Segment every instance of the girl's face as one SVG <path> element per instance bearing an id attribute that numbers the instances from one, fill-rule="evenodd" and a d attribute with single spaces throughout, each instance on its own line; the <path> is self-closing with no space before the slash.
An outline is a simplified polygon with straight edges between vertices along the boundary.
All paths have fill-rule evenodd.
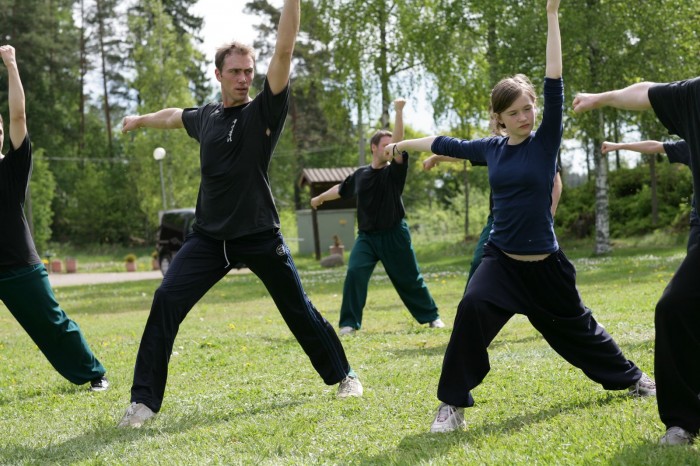
<path id="1" fill-rule="evenodd" d="M 509 136 L 509 144 L 517 144 L 525 140 L 530 134 L 533 129 L 537 111 L 534 102 L 527 94 L 523 93 L 505 110 L 498 115 L 498 121 L 504 125 Z"/>

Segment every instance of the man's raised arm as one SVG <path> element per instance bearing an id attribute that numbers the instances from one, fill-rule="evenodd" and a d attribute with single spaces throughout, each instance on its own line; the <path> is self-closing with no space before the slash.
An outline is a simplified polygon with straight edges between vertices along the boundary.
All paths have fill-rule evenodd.
<path id="1" fill-rule="evenodd" d="M 13 148 L 18 148 L 24 140 L 27 133 L 25 102 L 25 96 L 19 73 L 15 55 L 15 49 L 9 45 L 0 46 L 0 55 L 7 69 L 8 75 L 8 95 L 9 117 L 9 131 L 10 139 Z"/>
<path id="2" fill-rule="evenodd" d="M 285 0 L 278 27 L 277 39 L 273 56 L 271 60 L 267 75 L 267 80 L 271 90 L 274 95 L 278 94 L 284 90 L 288 83 L 291 67 L 292 56 L 299 28 L 300 20 L 300 0 Z"/>

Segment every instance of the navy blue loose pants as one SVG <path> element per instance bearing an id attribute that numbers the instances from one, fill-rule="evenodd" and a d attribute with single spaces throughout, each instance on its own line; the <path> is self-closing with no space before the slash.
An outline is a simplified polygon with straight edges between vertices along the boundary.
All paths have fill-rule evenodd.
<path id="1" fill-rule="evenodd" d="M 527 262 L 512 259 L 488 243 L 484 247 L 483 259 L 469 283 L 466 293 L 459 305 L 451 337 L 445 354 L 438 390 L 438 398 L 445 403 L 460 407 L 470 407 L 475 403 L 470 391 L 480 384 L 490 369 L 487 349 L 494 337 L 515 313 L 523 313 L 555 351 L 570 363 L 579 368 L 590 378 L 610 390 L 624 389 L 634 385 L 643 373 L 634 363 L 626 359 L 616 343 L 603 327 L 599 325 L 582 302 L 575 284 L 575 269 L 561 250 L 541 261 Z"/>
<path id="2" fill-rule="evenodd" d="M 171 264 L 160 286 L 156 291 L 137 356 L 130 401 L 144 404 L 155 412 L 160 410 L 166 385 L 169 361 L 179 326 L 191 309 L 206 292 L 229 272 L 231 265 L 241 261 L 263 282 L 288 326 L 310 359 L 313 366 L 327 385 L 339 383 L 351 371 L 344 350 L 333 328 L 314 307 L 304 292 L 292 258 L 281 234 L 276 231 L 268 231 L 227 241 L 218 241 L 197 233 L 190 234 Z"/>

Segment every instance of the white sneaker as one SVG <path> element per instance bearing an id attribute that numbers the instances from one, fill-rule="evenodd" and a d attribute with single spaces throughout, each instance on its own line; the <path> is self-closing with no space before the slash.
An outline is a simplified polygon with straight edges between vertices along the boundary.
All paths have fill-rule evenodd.
<path id="1" fill-rule="evenodd" d="M 441 403 L 438 408 L 438 411 L 429 431 L 434 433 L 445 432 L 450 432 L 459 429 L 464 429 L 466 426 L 466 422 L 464 416 L 464 408 L 459 408 L 445 403 Z"/>
<path id="2" fill-rule="evenodd" d="M 356 329 L 352 327 L 348 326 L 344 326 L 339 329 L 339 334 L 340 336 L 349 335 L 355 333 Z"/>
<path id="3" fill-rule="evenodd" d="M 437 319 L 429 323 L 429 328 L 443 328 L 446 326 L 440 318 L 437 318 Z"/>
<path id="4" fill-rule="evenodd" d="M 132 402 L 130 406 L 127 409 L 123 417 L 117 427 L 123 428 L 126 427 L 140 428 L 146 421 L 152 418 L 156 415 L 152 410 L 145 405 L 141 403 Z"/>
<path id="5" fill-rule="evenodd" d="M 629 388 L 629 393 L 632 395 L 641 397 L 648 396 L 656 396 L 656 385 L 654 380 L 653 380 L 647 375 L 644 372 L 641 377 L 634 385 Z"/>
<path id="6" fill-rule="evenodd" d="M 684 429 L 677 426 L 672 427 L 668 428 L 666 434 L 660 439 L 659 444 L 662 445 L 687 445 L 693 443 L 694 438 L 692 434 Z"/>
<path id="7" fill-rule="evenodd" d="M 361 383 L 358 378 L 349 376 L 347 376 L 339 383 L 337 395 L 338 398 L 357 397 L 361 397 L 363 394 L 363 388 Z"/>

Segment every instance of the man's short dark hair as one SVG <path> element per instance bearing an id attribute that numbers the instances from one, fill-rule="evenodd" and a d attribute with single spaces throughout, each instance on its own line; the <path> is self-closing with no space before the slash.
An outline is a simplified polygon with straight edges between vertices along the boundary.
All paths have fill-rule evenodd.
<path id="1" fill-rule="evenodd" d="M 223 64 L 226 57 L 234 53 L 245 56 L 247 55 L 251 57 L 255 67 L 255 50 L 250 46 L 236 41 L 234 41 L 223 45 L 216 50 L 215 59 L 215 66 L 221 73 Z"/>
<path id="2" fill-rule="evenodd" d="M 370 147 L 375 146 L 379 146 L 381 139 L 388 136 L 389 137 L 393 137 L 392 132 L 385 130 L 379 130 L 371 137 L 370 142 Z"/>

